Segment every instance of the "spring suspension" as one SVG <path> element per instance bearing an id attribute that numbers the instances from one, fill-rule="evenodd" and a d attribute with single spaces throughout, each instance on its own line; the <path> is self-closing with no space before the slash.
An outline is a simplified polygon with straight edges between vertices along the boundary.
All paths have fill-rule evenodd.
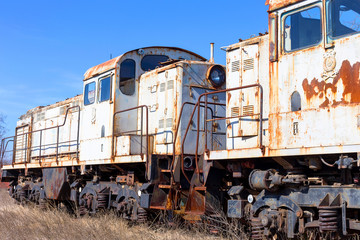
<path id="1" fill-rule="evenodd" d="M 98 192 L 97 199 L 97 205 L 98 209 L 103 209 L 107 208 L 109 198 L 109 194 L 107 193 L 100 192 L 99 194 Z"/>
<path id="2" fill-rule="evenodd" d="M 19 192 L 18 197 L 18 201 L 22 204 L 26 204 L 26 197 L 27 195 L 25 190 L 23 189 L 22 188 Z"/>
<path id="3" fill-rule="evenodd" d="M 46 210 L 48 206 L 47 201 L 46 199 L 40 199 L 39 202 L 39 208 L 42 210 Z"/>
<path id="4" fill-rule="evenodd" d="M 259 218 L 252 218 L 251 221 L 251 238 L 255 240 L 262 240 L 264 237 L 264 227 L 261 222 L 261 219 Z"/>
<path id="5" fill-rule="evenodd" d="M 334 208 L 328 207 L 326 208 L 321 208 L 319 211 L 319 226 L 320 232 L 324 232 L 329 231 L 335 232 L 339 230 L 340 219 L 339 218 L 340 214 L 339 213 L 339 208 Z"/>
<path id="6" fill-rule="evenodd" d="M 80 205 L 79 208 L 79 215 L 82 216 L 87 215 L 89 211 L 88 210 L 85 205 Z"/>
<path id="7" fill-rule="evenodd" d="M 138 209 L 137 216 L 137 222 L 142 224 L 145 223 L 146 223 L 147 219 L 147 211 L 144 209 L 139 207 Z"/>
<path id="8" fill-rule="evenodd" d="M 79 215 L 82 216 L 89 214 L 90 211 L 89 210 L 92 203 L 92 195 L 84 195 L 80 201 L 79 202 Z"/>

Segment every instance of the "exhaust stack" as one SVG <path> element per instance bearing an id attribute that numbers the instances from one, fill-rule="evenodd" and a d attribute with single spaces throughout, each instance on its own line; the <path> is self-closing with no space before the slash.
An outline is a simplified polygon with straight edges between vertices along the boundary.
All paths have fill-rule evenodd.
<path id="1" fill-rule="evenodd" d="M 210 58 L 209 62 L 212 63 L 214 63 L 214 43 L 210 43 Z"/>

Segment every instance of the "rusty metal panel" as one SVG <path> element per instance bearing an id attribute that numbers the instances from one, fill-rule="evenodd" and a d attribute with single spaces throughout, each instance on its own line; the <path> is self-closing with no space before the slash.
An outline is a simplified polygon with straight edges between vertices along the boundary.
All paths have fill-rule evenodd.
<path id="1" fill-rule="evenodd" d="M 88 70 L 87 71 L 84 75 L 84 80 L 86 80 L 103 73 L 113 69 L 115 68 L 121 56 L 117 56 L 119 57 L 114 58 L 103 63 L 93 67 Z"/>
<path id="2" fill-rule="evenodd" d="M 305 1 L 303 0 L 266 0 L 266 1 L 265 5 L 269 5 L 269 10 L 270 12 L 287 6 L 300 2 Z"/>
<path id="3" fill-rule="evenodd" d="M 67 196 L 66 193 L 70 193 L 70 189 L 69 184 L 65 181 L 67 181 L 67 172 L 66 168 L 44 168 L 43 171 L 43 180 L 45 193 L 47 198 L 50 199 L 55 200 L 64 199 L 65 196 Z"/>
<path id="4" fill-rule="evenodd" d="M 227 88 L 234 88 L 239 86 L 240 82 L 241 66 L 242 68 L 241 61 L 241 50 L 242 49 L 238 48 L 227 52 L 227 77 L 228 81 L 226 83 Z M 227 96 L 227 110 L 226 108 L 227 117 L 234 117 L 240 115 L 241 103 L 241 94 L 240 90 L 235 90 L 237 91 L 228 92 L 226 98 Z M 238 118 L 234 118 L 226 120 L 227 130 L 227 137 L 228 139 L 227 144 L 228 148 L 234 148 L 234 143 L 232 138 L 239 137 L 240 129 L 240 122 Z"/>
<path id="5" fill-rule="evenodd" d="M 259 88 L 247 88 L 240 90 L 236 90 L 227 92 L 227 97 L 226 116 L 232 118 L 227 120 L 227 149 L 241 149 L 258 148 L 260 144 L 259 136 L 262 134 L 262 144 L 268 146 L 268 124 L 267 117 L 269 113 L 269 44 L 269 37 L 266 35 L 254 39 L 250 39 L 251 44 L 246 41 L 241 42 L 229 47 L 227 53 L 227 75 L 228 73 L 227 89 L 243 86 L 248 86 L 254 84 L 260 84 L 263 89 L 263 132 L 259 133 L 259 118 L 260 108 L 260 93 Z M 234 64 L 238 61 L 240 63 L 238 68 L 234 68 Z M 238 119 L 234 117 L 239 116 Z"/>
<path id="6" fill-rule="evenodd" d="M 255 88 L 251 89 L 244 89 L 240 91 L 241 101 L 240 109 L 239 111 L 241 116 L 247 116 L 240 119 L 240 136 L 243 137 L 258 136 L 258 116 L 250 116 L 260 112 L 259 89 Z M 241 49 L 242 68 L 241 75 L 241 81 L 240 85 L 243 86 L 254 84 L 259 82 L 259 49 L 258 44 L 253 44 L 255 45 L 246 46 Z"/>
<path id="7" fill-rule="evenodd" d="M 146 136 L 143 136 L 143 144 L 141 147 L 141 136 L 137 135 L 132 135 L 130 136 L 120 136 L 116 138 L 116 156 L 141 155 L 139 154 L 145 154 L 146 152 L 146 144 L 145 146 L 146 140 Z M 149 149 L 152 149 L 152 140 L 148 143 L 150 144 Z M 141 152 L 141 148 L 142 146 L 142 150 Z"/>

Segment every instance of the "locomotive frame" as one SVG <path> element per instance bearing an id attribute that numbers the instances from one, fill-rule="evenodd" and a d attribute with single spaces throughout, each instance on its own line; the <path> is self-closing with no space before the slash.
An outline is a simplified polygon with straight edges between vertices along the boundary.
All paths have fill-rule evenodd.
<path id="1" fill-rule="evenodd" d="M 158 210 L 169 212 L 170 222 L 174 212 L 188 221 L 202 221 L 204 217 L 236 219 L 249 228 L 252 239 L 274 238 L 281 234 L 289 238 L 332 239 L 359 236 L 360 228 L 360 127 L 360 67 L 359 30 L 340 17 L 360 17 L 360 0 L 266 0 L 269 7 L 269 33 L 227 46 L 226 85 L 223 67 L 190 52 L 182 49 L 159 47 L 138 49 L 87 70 L 84 81 L 84 94 L 47 107 L 30 110 L 19 123 L 14 140 L 12 165 L 3 166 L 3 180 L 12 180 L 10 194 L 20 202 L 32 201 L 44 207 L 47 202 L 66 204 L 69 208 L 78 207 L 80 215 L 93 214 L 102 209 L 114 208 L 126 219 L 141 222 L 146 221 L 147 214 Z M 36 113 L 41 123 L 44 113 L 52 114 L 55 110 L 66 114 L 53 116 L 51 127 L 45 130 L 34 124 L 35 120 L 29 116 Z M 152 62 L 150 72 L 141 65 L 146 56 L 156 56 L 157 63 Z M 54 150 L 42 149 L 41 142 L 55 137 Z M 40 131 L 40 152 L 34 155 L 34 135 Z M 4 158 L 9 138 L 2 141 L 0 157 Z M 42 131 L 57 130 L 57 133 L 42 139 Z M 65 136 L 59 137 L 60 127 L 69 127 Z M 140 68 L 121 73 L 122 69 L 135 65 Z M 112 89 L 110 95 L 102 94 L 102 89 Z M 62 152 L 63 143 L 69 151 Z M 71 126 L 77 126 L 77 131 L 71 130 Z M 28 162 L 32 157 L 36 162 Z M 79 110 L 77 115 L 72 109 Z"/>

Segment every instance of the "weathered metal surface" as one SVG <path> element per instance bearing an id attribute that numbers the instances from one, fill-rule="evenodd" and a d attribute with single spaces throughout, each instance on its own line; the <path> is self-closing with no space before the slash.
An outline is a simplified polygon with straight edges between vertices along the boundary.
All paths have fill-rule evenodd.
<path id="1" fill-rule="evenodd" d="M 44 168 L 43 171 L 43 178 L 44 188 L 46 196 L 48 199 L 57 200 L 65 200 L 64 197 L 70 196 L 70 186 L 68 182 L 67 181 L 67 172 L 66 168 Z"/>
<path id="2" fill-rule="evenodd" d="M 115 68 L 121 56 L 117 56 L 119 57 L 114 58 L 103 63 L 93 67 L 88 70 L 87 71 L 84 75 L 84 81 L 91 78 Z"/>
<path id="3" fill-rule="evenodd" d="M 269 5 L 269 10 L 270 12 L 276 10 L 299 2 L 303 1 L 305 0 L 266 0 L 266 1 L 265 5 Z"/>

